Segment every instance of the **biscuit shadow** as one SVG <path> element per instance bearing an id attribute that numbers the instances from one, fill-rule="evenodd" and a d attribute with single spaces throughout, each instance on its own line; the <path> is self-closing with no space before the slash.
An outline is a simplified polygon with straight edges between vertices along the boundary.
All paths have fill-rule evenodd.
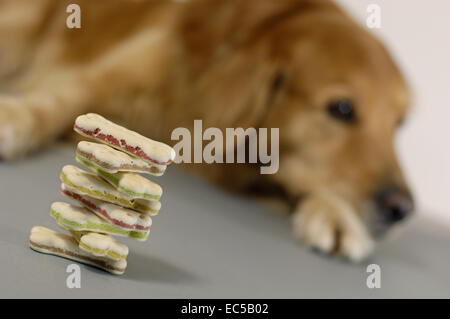
<path id="1" fill-rule="evenodd" d="M 128 264 L 127 269 L 123 277 L 125 279 L 131 279 L 140 281 L 172 283 L 191 283 L 200 281 L 200 278 L 179 266 L 170 263 L 156 256 L 143 255 L 137 252 L 132 252 L 127 259 Z"/>

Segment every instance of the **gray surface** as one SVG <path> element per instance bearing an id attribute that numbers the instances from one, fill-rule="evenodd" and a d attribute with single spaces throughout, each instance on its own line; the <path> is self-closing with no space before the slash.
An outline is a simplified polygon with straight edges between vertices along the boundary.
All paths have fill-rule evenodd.
<path id="1" fill-rule="evenodd" d="M 213 188 L 173 167 L 169 168 L 167 174 L 157 179 L 164 189 L 162 213 L 154 218 L 149 241 L 142 243 L 124 239 L 130 250 L 127 273 L 119 278 L 88 266 L 81 266 L 81 289 L 66 289 L 66 267 L 71 261 L 60 258 L 37 253 L 28 248 L 28 237 L 31 226 L 40 225 L 58 229 L 48 214 L 50 202 L 63 199 L 59 192 L 58 174 L 63 164 L 74 163 L 72 147 L 54 147 L 47 151 L 17 163 L 0 163 L 0 198 L 2 205 L 0 231 L 0 297 L 106 297 L 133 298 L 270 297 L 363 297 L 450 297 L 450 233 L 417 220 L 395 241 L 383 243 L 371 261 L 380 265 L 382 272 L 382 289 L 367 289 L 365 265 L 353 265 L 314 254 L 295 243 L 290 234 L 289 222 L 286 218 L 250 200 L 238 198 Z"/>

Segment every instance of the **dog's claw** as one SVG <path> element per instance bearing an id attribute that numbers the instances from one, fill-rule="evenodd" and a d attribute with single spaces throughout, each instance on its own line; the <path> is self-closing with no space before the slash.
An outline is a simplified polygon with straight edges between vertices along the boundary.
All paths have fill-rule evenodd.
<path id="1" fill-rule="evenodd" d="M 342 256 L 349 259 L 354 262 L 360 262 L 370 255 L 373 250 L 373 242 L 361 220 L 353 209 L 347 203 L 337 196 L 326 193 L 321 193 L 307 198 L 299 207 L 293 218 L 293 226 L 294 236 L 308 246 L 326 254 Z"/>

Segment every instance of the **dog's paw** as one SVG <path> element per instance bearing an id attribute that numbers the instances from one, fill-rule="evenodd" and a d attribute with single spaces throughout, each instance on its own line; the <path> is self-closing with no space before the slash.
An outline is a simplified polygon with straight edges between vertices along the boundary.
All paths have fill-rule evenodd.
<path id="1" fill-rule="evenodd" d="M 310 196 L 303 201 L 299 206 L 293 217 L 293 228 L 294 236 L 308 246 L 327 254 L 342 256 L 349 259 L 354 262 L 359 262 L 363 260 L 372 253 L 374 247 L 374 243 L 361 219 L 350 205 L 342 199 L 336 195 L 324 192 Z"/>
<path id="2" fill-rule="evenodd" d="M 15 99 L 2 97 L 0 99 L 0 159 L 12 160 L 25 154 L 32 148 L 34 138 L 33 135 L 33 119 L 28 109 L 19 104 Z"/>

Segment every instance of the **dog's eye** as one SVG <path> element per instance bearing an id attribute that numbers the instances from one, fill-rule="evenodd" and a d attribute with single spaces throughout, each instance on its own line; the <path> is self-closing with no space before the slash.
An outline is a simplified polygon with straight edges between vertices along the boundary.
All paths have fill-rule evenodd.
<path id="1" fill-rule="evenodd" d="M 339 100 L 331 102 L 328 106 L 328 113 L 333 117 L 342 121 L 349 123 L 353 123 L 355 120 L 355 114 L 353 105 L 351 101 L 347 100 Z"/>

